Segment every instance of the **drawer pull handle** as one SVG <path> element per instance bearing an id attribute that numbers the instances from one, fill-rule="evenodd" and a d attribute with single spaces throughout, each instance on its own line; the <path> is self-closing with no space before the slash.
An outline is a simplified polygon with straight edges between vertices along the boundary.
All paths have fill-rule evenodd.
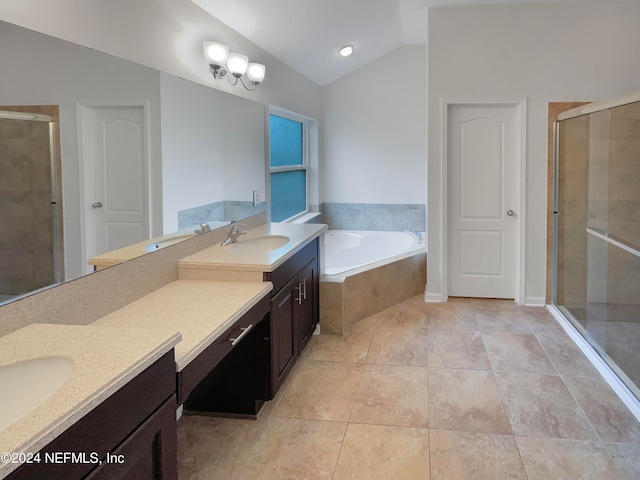
<path id="1" fill-rule="evenodd" d="M 234 338 L 229 338 L 229 342 L 230 340 L 233 347 L 234 346 L 242 340 L 250 331 L 253 327 L 253 326 L 254 325 L 250 324 L 246 327 L 242 327 L 239 329 L 243 331 L 242 332 L 238 337 Z"/>

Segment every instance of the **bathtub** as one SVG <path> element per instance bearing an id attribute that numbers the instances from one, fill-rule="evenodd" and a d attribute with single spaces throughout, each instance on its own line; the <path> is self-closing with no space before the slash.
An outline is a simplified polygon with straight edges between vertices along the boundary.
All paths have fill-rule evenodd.
<path id="1" fill-rule="evenodd" d="M 406 231 L 350 231 L 328 230 L 323 237 L 322 263 L 320 279 L 320 328 L 323 333 L 345 335 L 354 322 L 375 314 L 407 299 L 424 292 L 426 281 L 426 246 L 416 234 Z"/>
<path id="2" fill-rule="evenodd" d="M 417 235 L 408 231 L 363 231 L 329 230 L 324 234 L 323 276 L 322 281 L 341 281 L 340 278 L 385 265 L 426 251 L 425 245 Z"/>

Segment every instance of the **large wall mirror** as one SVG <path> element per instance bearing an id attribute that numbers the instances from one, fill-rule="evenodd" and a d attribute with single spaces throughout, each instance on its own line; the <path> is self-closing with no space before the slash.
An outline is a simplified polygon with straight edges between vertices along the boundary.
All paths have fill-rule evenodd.
<path id="1" fill-rule="evenodd" d="M 141 65 L 4 22 L 0 24 L 0 106 L 58 106 L 64 242 L 64 276 L 67 281 L 92 271 L 86 261 L 93 256 L 133 243 L 178 231 L 195 232 L 203 222 L 214 227 L 265 211 L 265 105 L 182 79 Z M 21 195 L 10 185 L 0 188 L 0 209 L 20 209 Z M 11 161 L 0 151 L 0 174 L 9 179 L 9 170 L 25 160 L 19 154 Z M 1 225 L 0 230 L 10 233 L 12 225 Z M 8 141 L 3 144 L 3 151 L 12 143 Z M 0 250 L 5 242 L 0 237 Z"/>

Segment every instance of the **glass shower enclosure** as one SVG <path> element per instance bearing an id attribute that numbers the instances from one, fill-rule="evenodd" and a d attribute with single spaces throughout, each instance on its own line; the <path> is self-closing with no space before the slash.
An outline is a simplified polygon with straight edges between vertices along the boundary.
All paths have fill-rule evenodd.
<path id="1" fill-rule="evenodd" d="M 554 199 L 553 302 L 618 376 L 635 396 L 640 399 L 640 127 L 640 95 L 634 101 L 628 99 L 614 106 L 600 108 L 584 107 L 561 114 L 555 125 L 555 184 Z"/>
<path id="2" fill-rule="evenodd" d="M 59 223 L 60 210 L 56 169 L 54 138 L 55 125 L 50 116 L 41 114 L 0 110 L 0 303 L 4 303 L 28 293 L 61 281 L 61 233 Z"/>

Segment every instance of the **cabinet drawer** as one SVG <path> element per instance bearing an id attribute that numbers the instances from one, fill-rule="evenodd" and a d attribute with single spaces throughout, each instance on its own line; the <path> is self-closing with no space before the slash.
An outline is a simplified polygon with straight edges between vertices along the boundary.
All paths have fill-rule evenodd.
<path id="1" fill-rule="evenodd" d="M 265 296 L 235 323 L 181 371 L 177 373 L 177 386 L 178 404 L 183 404 L 193 390 L 231 351 L 234 347 L 232 344 L 232 339 L 237 338 L 244 332 L 241 330 L 251 324 L 254 328 L 258 323 L 262 321 L 269 311 L 269 297 Z"/>

